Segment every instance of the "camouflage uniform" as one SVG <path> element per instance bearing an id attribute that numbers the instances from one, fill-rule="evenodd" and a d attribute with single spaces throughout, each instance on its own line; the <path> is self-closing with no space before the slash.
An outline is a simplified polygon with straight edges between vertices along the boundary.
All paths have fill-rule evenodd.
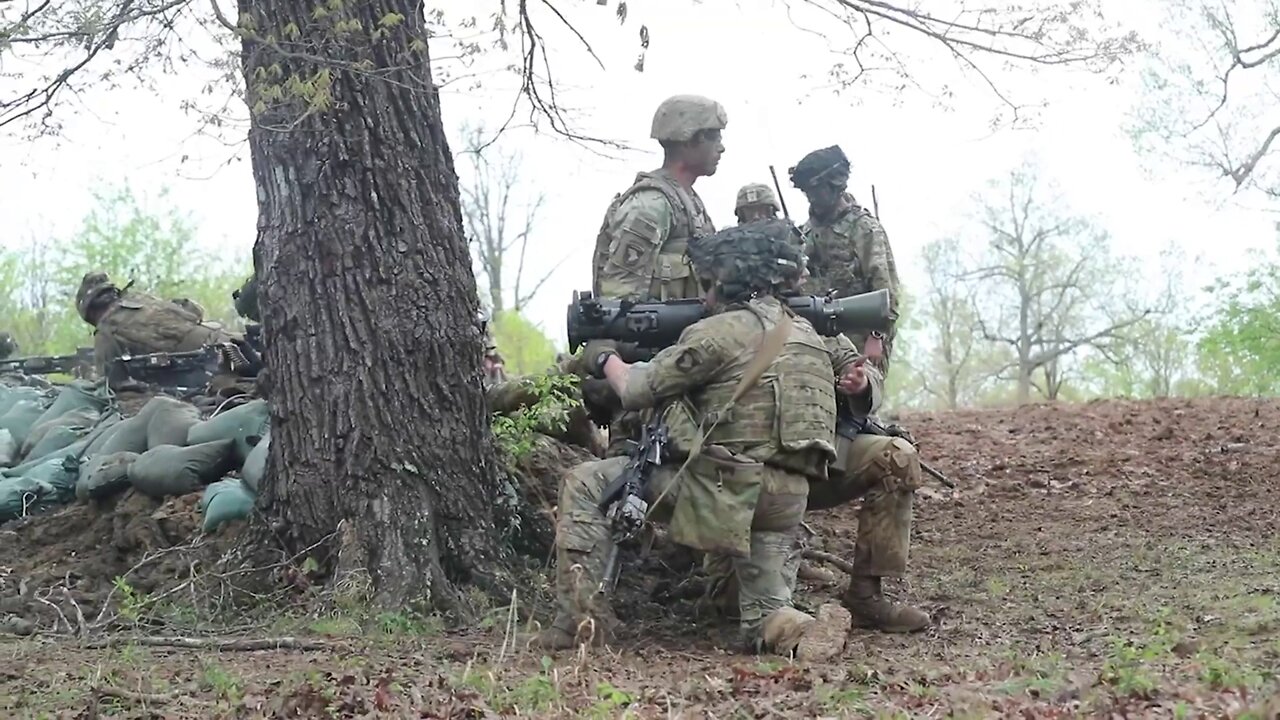
<path id="1" fill-rule="evenodd" d="M 666 168 L 637 174 L 632 186 L 615 197 L 608 208 L 597 238 L 593 260 L 593 292 L 598 297 L 659 301 L 698 297 L 702 295 L 687 255 L 690 240 L 715 233 L 715 228 L 701 199 L 693 188 L 682 186 Z M 699 96 L 679 95 L 666 99 L 656 111 L 651 125 L 651 137 L 665 143 L 689 142 L 700 130 L 723 129 L 727 123 L 727 114 L 719 103 Z M 626 453 L 628 440 L 638 437 L 641 420 L 637 413 L 625 411 L 612 419 L 609 430 L 609 454 Z"/>
<path id="2" fill-rule="evenodd" d="M 486 390 L 508 380 L 503 361 L 498 351 L 494 337 L 491 323 L 488 314 L 482 311 L 480 318 L 484 348 L 482 358 L 483 379 Z"/>
<path id="3" fill-rule="evenodd" d="M 9 332 L 0 332 L 0 360 L 8 358 L 17 353 L 19 349 L 19 345 Z"/>
<path id="4" fill-rule="evenodd" d="M 77 311 L 84 320 L 95 327 L 94 357 L 96 371 L 105 376 L 107 363 L 123 355 L 139 355 L 160 352 L 179 352 L 197 350 L 207 345 L 232 341 L 233 337 L 210 323 L 202 323 L 197 316 L 175 303 L 139 293 L 118 290 L 105 273 L 94 272 L 85 274 L 76 296 Z"/>
<path id="5" fill-rule="evenodd" d="M 781 208 L 774 190 L 767 185 L 759 183 L 751 183 L 740 188 L 737 194 L 735 204 L 735 214 L 740 224 L 758 220 L 775 219 Z"/>
<path id="6" fill-rule="evenodd" d="M 739 613 L 743 637 L 753 648 L 787 652 L 815 621 L 792 608 L 787 568 L 799 548 L 795 540 L 812 481 L 820 481 L 834 456 L 835 402 L 831 353 L 808 321 L 792 316 L 771 292 L 785 281 L 798 282 L 802 256 L 786 236 L 731 229 L 700 242 L 692 253 L 700 276 L 714 280 L 717 297 L 731 303 L 724 310 L 686 328 L 678 343 L 659 352 L 650 362 L 632 365 L 620 400 L 626 409 L 660 408 L 671 438 L 667 457 L 645 488 L 653 519 L 670 522 L 672 540 L 687 547 L 728 557 L 740 582 Z M 628 458 L 616 457 L 584 464 L 571 471 L 562 484 L 557 532 L 557 617 L 542 644 L 566 647 L 585 630 L 602 637 L 617 622 L 600 587 L 612 543 L 609 523 L 597 506 L 604 489 L 625 468 Z M 776 355 L 752 382 L 753 363 L 785 317 L 792 324 Z M 761 289 L 769 294 L 745 300 Z"/>
<path id="7" fill-rule="evenodd" d="M 910 632 L 924 629 L 930 622 L 929 615 L 913 607 L 891 603 L 882 596 L 881 577 L 904 577 L 908 563 L 914 492 L 923 483 L 917 450 L 906 439 L 862 434 L 851 439 L 836 435 L 836 460 L 830 465 L 826 481 L 810 483 L 807 512 L 821 511 L 861 499 L 853 561 L 854 575 L 842 600 L 857 625 L 888 632 Z M 707 599 L 719 613 L 730 618 L 736 614 L 738 589 L 732 566 L 724 557 L 707 555 L 703 567 L 710 579 Z M 847 398 L 855 416 L 873 415 L 879 408 L 883 393 L 883 377 L 873 368 L 866 368 L 871 388 L 865 399 Z M 846 337 L 828 338 L 828 344 L 838 364 L 846 367 L 859 357 Z M 785 573 L 793 590 L 799 563 L 793 560 Z"/>
<path id="8" fill-rule="evenodd" d="M 857 205 L 851 195 L 843 192 L 840 208 L 833 218 L 821 220 L 813 216 L 801 227 L 810 275 L 804 286 L 805 292 L 822 295 L 832 290 L 837 298 L 883 289 L 890 292 L 890 314 L 895 324 L 898 317 L 899 282 L 892 250 L 883 227 L 869 211 Z M 790 171 L 795 187 L 808 192 L 819 184 L 844 190 L 848 179 L 849 162 L 837 145 L 808 154 Z M 883 358 L 876 365 L 887 375 L 896 329 L 891 327 L 883 340 Z M 851 338 L 859 349 L 865 349 L 867 336 L 859 334 Z"/>

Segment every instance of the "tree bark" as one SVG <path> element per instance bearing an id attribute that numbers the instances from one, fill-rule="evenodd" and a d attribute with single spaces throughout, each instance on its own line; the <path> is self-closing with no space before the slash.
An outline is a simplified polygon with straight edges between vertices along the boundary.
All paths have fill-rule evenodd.
<path id="1" fill-rule="evenodd" d="M 442 127 L 438 94 L 433 86 L 421 3 L 402 0 L 239 0 L 242 59 L 252 123 L 249 139 L 260 210 L 255 251 L 270 379 L 272 443 L 258 506 L 267 522 L 255 538 L 298 552 L 337 532 L 340 542 L 324 544 L 314 555 L 324 569 L 363 576 L 373 607 L 447 609 L 455 603 L 458 583 L 493 581 L 500 554 L 494 507 L 499 473 L 482 390 L 477 292 L 460 215 L 457 178 Z"/>

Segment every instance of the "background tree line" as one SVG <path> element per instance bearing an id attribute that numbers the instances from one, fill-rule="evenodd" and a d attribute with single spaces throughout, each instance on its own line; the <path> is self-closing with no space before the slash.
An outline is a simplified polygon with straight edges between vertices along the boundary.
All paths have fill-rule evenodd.
<path id="1" fill-rule="evenodd" d="M 0 330 L 9 332 L 19 341 L 22 355 L 53 355 L 73 353 L 77 347 L 92 346 L 92 328 L 77 315 L 74 297 L 85 272 L 103 270 L 121 287 L 132 281 L 136 289 L 168 299 L 188 298 L 205 308 L 205 319 L 233 327 L 242 327 L 230 294 L 253 272 L 247 254 L 212 253 L 196 245 L 194 221 L 167 203 L 161 190 L 155 208 L 150 208 L 127 186 L 99 191 L 95 196 L 96 203 L 70 238 L 36 236 L 17 246 L 0 248 Z"/>

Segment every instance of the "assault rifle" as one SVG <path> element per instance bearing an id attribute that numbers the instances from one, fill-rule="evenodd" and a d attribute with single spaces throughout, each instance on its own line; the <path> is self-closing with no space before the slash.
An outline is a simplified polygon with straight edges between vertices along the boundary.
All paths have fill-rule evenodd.
<path id="1" fill-rule="evenodd" d="M 644 499 L 644 492 L 654 470 L 661 464 L 662 452 L 669 439 L 666 426 L 656 417 L 652 422 L 644 426 L 640 443 L 633 449 L 623 472 L 606 488 L 598 505 L 610 523 L 613 546 L 608 557 L 599 590 L 611 594 L 616 587 L 620 573 L 621 547 L 634 541 L 645 527 L 648 504 Z"/>
<path id="2" fill-rule="evenodd" d="M 894 425 L 887 426 L 870 417 L 852 417 L 842 406 L 837 418 L 837 434 L 851 440 L 858 434 L 864 434 L 893 437 L 901 437 L 915 446 L 914 440 L 906 430 L 900 426 Z M 948 488 L 956 489 L 955 483 L 938 470 L 921 460 L 920 464 L 923 471 Z"/>
<path id="3" fill-rule="evenodd" d="M 592 339 L 610 339 L 637 348 L 625 357 L 629 362 L 651 358 L 658 350 L 676 344 L 684 329 L 707 316 L 707 308 L 701 299 L 642 302 L 594 297 L 590 291 L 575 291 L 568 309 L 567 324 L 569 351 L 574 352 Z M 826 336 L 869 330 L 888 330 L 891 325 L 888 290 L 880 290 L 838 299 L 809 295 L 793 295 L 782 299 L 790 309 L 810 322 L 819 334 Z"/>
<path id="4" fill-rule="evenodd" d="M 71 375 L 78 369 L 93 366 L 94 358 L 94 350 L 90 348 L 79 348 L 75 354 L 59 356 L 38 356 L 0 360 L 0 373 L 20 373 L 30 375 L 61 374 Z"/>

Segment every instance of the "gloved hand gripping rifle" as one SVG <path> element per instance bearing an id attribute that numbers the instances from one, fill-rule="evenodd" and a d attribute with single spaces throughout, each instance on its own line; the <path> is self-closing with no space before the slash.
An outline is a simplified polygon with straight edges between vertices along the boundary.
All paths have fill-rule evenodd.
<path id="1" fill-rule="evenodd" d="M 666 426 L 656 419 L 644 427 L 640 443 L 633 449 L 623 472 L 605 490 L 598 506 L 610 523 L 613 546 L 607 559 L 605 570 L 599 589 L 603 592 L 612 593 L 616 587 L 620 573 L 620 559 L 622 547 L 633 543 L 645 528 L 648 504 L 644 499 L 644 493 L 654 471 L 661 463 L 663 449 L 669 440 Z"/>

